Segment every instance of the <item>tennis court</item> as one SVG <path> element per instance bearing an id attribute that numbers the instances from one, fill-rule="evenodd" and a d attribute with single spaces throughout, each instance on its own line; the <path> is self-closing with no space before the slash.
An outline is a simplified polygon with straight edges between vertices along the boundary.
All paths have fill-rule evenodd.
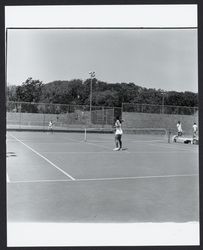
<path id="1" fill-rule="evenodd" d="M 114 144 L 114 134 L 92 133 L 88 134 L 85 142 L 83 133 L 7 131 L 7 214 L 8 222 L 157 222 L 186 222 L 199 220 L 199 191 L 198 160 L 198 145 L 168 143 L 167 138 L 163 136 L 123 134 L 123 143 L 126 150 L 113 152 Z"/>

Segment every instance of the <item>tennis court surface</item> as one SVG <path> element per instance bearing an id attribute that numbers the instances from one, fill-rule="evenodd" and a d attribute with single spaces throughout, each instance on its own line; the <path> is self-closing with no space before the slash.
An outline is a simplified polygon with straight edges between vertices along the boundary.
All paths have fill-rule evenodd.
<path id="1" fill-rule="evenodd" d="M 7 214 L 8 222 L 95 222 L 156 222 L 190 222 L 199 220 L 199 206 L 198 145 L 167 143 L 167 139 L 149 135 L 144 136 L 138 135 L 123 135 L 123 143 L 127 150 L 113 152 L 114 144 L 114 134 L 90 134 L 85 142 L 83 133 L 36 132 L 8 131 L 7 136 Z"/>

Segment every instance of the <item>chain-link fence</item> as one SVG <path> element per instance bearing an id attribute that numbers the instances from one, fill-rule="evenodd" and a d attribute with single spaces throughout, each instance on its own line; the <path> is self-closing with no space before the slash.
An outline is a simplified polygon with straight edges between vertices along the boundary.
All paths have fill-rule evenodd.
<path id="1" fill-rule="evenodd" d="M 94 106 L 91 107 L 91 114 L 90 111 L 90 106 L 86 105 L 75 105 L 53 104 L 38 103 L 16 102 L 11 102 L 11 101 L 7 103 L 7 128 L 15 128 L 43 129 L 43 130 L 47 129 L 49 122 L 52 121 L 54 125 L 54 129 L 85 128 L 111 128 L 117 116 L 122 117 L 125 121 L 123 125 L 125 127 L 131 127 L 142 128 L 146 127 L 157 128 L 161 127 L 165 128 L 169 128 L 173 127 L 176 120 L 181 120 L 186 128 L 187 126 L 189 130 L 193 121 L 198 122 L 198 107 L 168 106 L 162 106 L 156 105 L 123 103 L 122 107 L 116 107 Z"/>
<path id="2" fill-rule="evenodd" d="M 182 127 L 185 135 L 191 135 L 193 130 L 193 125 L 195 121 L 198 124 L 199 117 L 198 112 L 198 107 L 175 106 L 163 105 L 136 104 L 130 103 L 123 103 L 122 108 L 122 116 L 125 121 L 124 126 L 134 128 L 163 128 L 171 131 L 175 134 L 177 129 L 176 125 L 179 120 L 182 124 Z"/>
<path id="3" fill-rule="evenodd" d="M 121 115 L 121 108 L 108 107 L 102 106 L 92 106 L 90 114 L 90 107 L 87 105 L 74 105 L 52 104 L 38 103 L 16 102 L 7 102 L 7 127 L 16 127 L 21 128 L 29 126 L 30 127 L 40 128 L 45 129 L 51 120 L 54 124 L 55 128 L 84 127 L 111 127 L 114 122 L 114 117 L 120 113 Z"/>
<path id="4" fill-rule="evenodd" d="M 122 106 L 122 111 L 125 112 L 147 113 L 162 114 L 166 114 L 185 115 L 193 115 L 197 113 L 198 111 L 198 107 L 177 106 L 167 105 L 159 105 L 143 104 L 125 103 L 123 103 Z"/>

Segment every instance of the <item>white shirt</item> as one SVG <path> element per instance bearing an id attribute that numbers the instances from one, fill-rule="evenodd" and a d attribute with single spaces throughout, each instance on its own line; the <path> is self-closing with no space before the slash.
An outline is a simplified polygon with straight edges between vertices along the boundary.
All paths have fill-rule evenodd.
<path id="1" fill-rule="evenodd" d="M 121 123 L 118 119 L 115 123 L 116 130 L 115 134 L 117 135 L 118 134 L 122 135 L 123 133 L 121 126 Z"/>
<path id="2" fill-rule="evenodd" d="M 182 128 L 181 124 L 178 123 L 177 126 L 178 132 L 182 132 Z"/>
<path id="3" fill-rule="evenodd" d="M 193 126 L 193 131 L 196 132 L 197 132 L 197 125 L 195 123 Z"/>

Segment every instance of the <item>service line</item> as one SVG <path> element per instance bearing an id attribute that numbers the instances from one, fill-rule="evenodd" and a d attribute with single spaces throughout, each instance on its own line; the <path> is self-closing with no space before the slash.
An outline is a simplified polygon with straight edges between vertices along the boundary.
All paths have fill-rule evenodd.
<path id="1" fill-rule="evenodd" d="M 167 178 L 176 178 L 193 177 L 197 177 L 200 175 L 196 174 L 181 174 L 179 175 L 165 175 L 147 176 L 136 176 L 118 177 L 113 177 L 95 178 L 89 178 L 85 179 L 81 178 L 82 179 L 76 179 L 74 183 L 79 182 L 83 182 L 100 181 L 108 181 L 125 180 L 129 180 L 146 179 L 150 179 Z M 20 183 L 41 183 L 58 182 L 71 182 L 71 180 L 65 179 L 60 179 L 56 180 L 52 179 L 54 180 L 39 180 L 21 181 L 12 181 L 8 182 L 11 184 Z"/>

